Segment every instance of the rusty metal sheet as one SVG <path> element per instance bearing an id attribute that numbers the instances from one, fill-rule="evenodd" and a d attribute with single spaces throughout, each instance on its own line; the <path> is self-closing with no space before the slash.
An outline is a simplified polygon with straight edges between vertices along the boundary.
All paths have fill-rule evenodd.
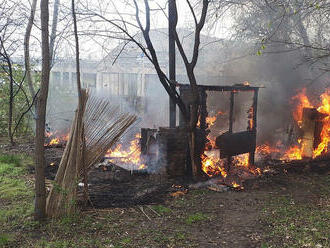
<path id="1" fill-rule="evenodd" d="M 233 156 L 254 151 L 256 147 L 256 133 L 253 131 L 245 131 L 241 132 L 235 133 L 230 133 L 228 132 L 221 135 L 216 138 L 216 145 L 220 150 L 220 157 L 223 158 L 230 156 Z"/>

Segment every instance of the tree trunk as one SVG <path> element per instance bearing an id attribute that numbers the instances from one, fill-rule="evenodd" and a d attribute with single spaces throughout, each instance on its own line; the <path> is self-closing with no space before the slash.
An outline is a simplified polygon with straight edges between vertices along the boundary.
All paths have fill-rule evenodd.
<path id="1" fill-rule="evenodd" d="M 193 69 L 191 69 L 187 68 L 187 73 L 191 87 L 192 92 L 193 102 L 191 105 L 190 110 L 189 135 L 189 141 L 190 153 L 192 169 L 192 174 L 194 179 L 198 179 L 200 177 L 201 173 L 199 163 L 199 159 L 195 156 L 200 154 L 196 154 L 196 128 L 198 120 L 198 111 L 199 95 L 198 88 L 195 76 L 194 75 Z"/>
<path id="2" fill-rule="evenodd" d="M 55 51 L 55 42 L 57 29 L 58 17 L 58 12 L 59 8 L 60 0 L 56 0 L 54 1 L 53 14 L 52 29 L 50 37 L 50 66 L 52 67 L 54 63 L 54 61 L 55 55 L 54 57 Z"/>
<path id="3" fill-rule="evenodd" d="M 0 54 L 2 58 L 6 61 L 8 67 L 9 87 L 9 92 L 8 105 L 9 103 L 8 110 L 8 122 L 7 124 L 8 128 L 7 132 L 8 134 L 8 138 L 10 141 L 11 145 L 14 145 L 13 134 L 12 125 L 13 121 L 13 117 L 14 97 L 14 78 L 12 64 L 11 60 L 8 54 L 4 45 L 4 41 L 0 36 Z"/>
<path id="4" fill-rule="evenodd" d="M 31 32 L 33 25 L 35 15 L 37 0 L 33 0 L 32 4 L 31 9 L 30 17 L 29 18 L 24 39 L 24 50 L 25 62 L 26 78 L 30 93 L 32 98 L 36 95 L 35 90 L 33 86 L 32 78 L 31 74 L 30 57 L 29 49 Z"/>
<path id="5" fill-rule="evenodd" d="M 35 216 L 37 220 L 41 220 L 46 217 L 45 210 L 46 202 L 45 181 L 44 168 L 45 162 L 44 151 L 45 129 L 46 107 L 48 94 L 50 67 L 49 37 L 49 31 L 48 27 L 49 17 L 49 4 L 48 0 L 41 0 L 40 6 L 41 12 L 41 21 L 42 43 L 42 71 L 40 91 L 38 97 L 37 102 L 36 125 L 35 150 L 36 167 L 35 174 L 35 188 L 36 192 L 35 211 Z"/>
<path id="6" fill-rule="evenodd" d="M 9 102 L 8 121 L 8 137 L 12 146 L 14 145 L 13 132 L 12 127 L 13 121 L 13 117 L 14 99 L 14 91 L 13 87 L 14 83 L 13 75 L 12 66 L 10 59 L 8 58 L 9 73 L 10 79 L 10 83 L 9 87 L 10 87 L 9 98 Z"/>

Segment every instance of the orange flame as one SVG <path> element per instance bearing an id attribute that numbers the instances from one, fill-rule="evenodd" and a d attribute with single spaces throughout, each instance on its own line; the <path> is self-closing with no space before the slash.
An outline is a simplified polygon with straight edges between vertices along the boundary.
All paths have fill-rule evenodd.
<path id="1" fill-rule="evenodd" d="M 205 122 L 206 120 L 206 125 L 207 123 L 209 128 L 210 127 L 214 125 L 215 124 L 218 117 L 219 116 L 225 114 L 222 111 L 218 111 L 217 114 L 213 115 L 215 116 L 210 116 L 206 117 Z M 200 117 L 197 123 L 197 127 L 200 127 Z"/>
<path id="2" fill-rule="evenodd" d="M 298 123 L 299 126 L 301 126 L 303 110 L 305 108 L 313 108 L 313 106 L 310 102 L 306 94 L 306 88 L 303 88 L 298 94 L 293 97 L 292 96 L 292 101 L 297 101 L 297 104 L 296 109 L 293 113 L 294 120 Z"/>
<path id="3" fill-rule="evenodd" d="M 235 165 L 235 166 L 244 167 L 249 167 L 249 154 L 247 153 L 243 154 L 242 154 L 234 157 L 234 161 L 233 161 Z"/>
<path id="4" fill-rule="evenodd" d="M 65 145 L 69 138 L 69 134 L 64 135 L 60 135 L 56 132 L 47 132 L 46 131 L 45 136 L 47 139 L 47 140 L 51 139 L 50 140 L 49 142 L 44 144 L 44 146 L 55 146 L 60 144 Z"/>
<path id="5" fill-rule="evenodd" d="M 48 145 L 52 146 L 53 145 L 58 145 L 60 143 L 60 139 L 58 138 L 55 138 L 51 139 L 51 140 Z"/>
<path id="6" fill-rule="evenodd" d="M 280 151 L 281 150 L 275 147 L 272 147 L 268 144 L 266 143 L 261 145 L 256 148 L 256 153 L 260 154 L 261 155 L 268 155 L 274 153 L 279 153 Z"/>
<path id="7" fill-rule="evenodd" d="M 315 157 L 319 156 L 324 153 L 328 152 L 328 146 L 330 139 L 330 122 L 329 118 L 330 112 L 330 91 L 328 88 L 325 93 L 324 93 L 320 96 L 322 104 L 317 110 L 321 113 L 329 115 L 323 119 L 323 127 L 321 133 L 321 141 L 317 148 L 313 151 L 313 157 Z"/>
<path id="8" fill-rule="evenodd" d="M 224 170 L 223 165 L 223 161 L 222 161 L 213 154 L 209 155 L 202 154 L 201 159 L 202 165 L 202 169 L 207 175 L 211 177 L 215 176 L 220 175 L 225 178 L 226 176 L 227 178 L 227 172 Z"/>
<path id="9" fill-rule="evenodd" d="M 251 130 L 249 131 L 253 130 L 253 117 L 254 111 L 253 106 L 251 106 L 248 111 L 247 114 L 248 112 L 248 130 Z"/>
<path id="10" fill-rule="evenodd" d="M 122 144 L 118 144 L 114 150 L 109 149 L 106 155 L 106 156 L 111 157 L 110 162 L 116 163 L 120 163 L 125 165 L 132 165 L 136 167 L 138 168 L 136 169 L 142 169 L 146 168 L 146 166 L 141 160 L 141 152 L 139 142 L 141 137 L 141 133 L 137 133 L 134 138 L 130 143 L 130 147 L 126 150 L 122 148 Z"/>
<path id="11" fill-rule="evenodd" d="M 232 183 L 232 187 L 238 189 L 243 189 L 245 188 L 237 183 L 238 182 L 233 181 Z"/>
<path id="12" fill-rule="evenodd" d="M 297 146 L 292 146 L 294 147 L 289 148 L 281 158 L 283 160 L 301 160 L 302 158 L 303 150 L 301 145 L 301 147 Z"/>
<path id="13" fill-rule="evenodd" d="M 321 141 L 318 146 L 313 152 L 313 158 L 325 153 L 328 151 L 328 146 L 330 139 L 330 124 L 329 120 L 330 110 L 330 90 L 326 88 L 326 90 L 320 97 L 321 101 L 320 106 L 316 109 L 321 113 L 329 115 L 322 120 L 323 127 L 320 135 Z M 296 109 L 293 113 L 293 116 L 300 128 L 302 124 L 302 116 L 304 108 L 316 108 L 316 106 L 312 105 L 306 94 L 306 89 L 304 88 L 295 96 L 291 99 L 298 101 Z M 286 160 L 292 160 L 294 159 L 299 160 L 303 158 L 303 153 L 305 144 L 303 139 L 298 139 L 299 146 L 295 146 L 288 149 L 288 150 L 282 158 Z"/>

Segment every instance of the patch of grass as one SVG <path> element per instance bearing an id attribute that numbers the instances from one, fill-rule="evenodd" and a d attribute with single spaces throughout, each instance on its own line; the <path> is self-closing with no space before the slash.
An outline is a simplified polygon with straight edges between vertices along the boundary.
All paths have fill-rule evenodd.
<path id="1" fill-rule="evenodd" d="M 20 166 L 21 164 L 21 157 L 17 155 L 9 154 L 0 154 L 0 163 L 11 164 L 12 164 L 16 166 Z"/>
<path id="2" fill-rule="evenodd" d="M 0 247 L 5 247 L 9 245 L 10 243 L 14 241 L 14 239 L 11 235 L 7 234 L 0 234 Z"/>
<path id="3" fill-rule="evenodd" d="M 175 240 L 181 241 L 186 239 L 186 234 L 182 232 L 179 232 L 175 234 Z"/>
<path id="4" fill-rule="evenodd" d="M 37 245 L 38 248 L 40 247 L 45 248 L 73 248 L 78 247 L 70 241 L 66 240 L 60 240 L 49 242 L 42 240 L 44 241 L 39 242 Z"/>
<path id="5" fill-rule="evenodd" d="M 68 215 L 63 217 L 59 220 L 61 225 L 68 226 L 74 225 L 75 224 L 79 222 L 79 216 L 76 214 L 71 214 L 73 215 Z"/>
<path id="6" fill-rule="evenodd" d="M 1 177 L 0 191 L 1 199 L 9 200 L 13 200 L 15 198 L 29 197 L 33 195 L 31 191 L 27 190 L 27 186 L 24 180 L 20 179 L 4 177 L 2 179 Z"/>
<path id="7" fill-rule="evenodd" d="M 151 207 L 157 212 L 157 213 L 162 214 L 170 213 L 171 211 L 171 209 L 162 205 L 155 205 Z"/>
<path id="8" fill-rule="evenodd" d="M 207 194 L 209 193 L 213 193 L 208 190 L 204 189 L 194 189 L 196 190 L 191 190 L 190 193 L 192 195 L 196 195 L 198 196 Z"/>
<path id="9" fill-rule="evenodd" d="M 16 177 L 24 174 L 25 172 L 25 168 L 16 166 L 15 164 L 8 164 L 0 162 L 0 178 L 5 176 L 8 177 Z"/>
<path id="10" fill-rule="evenodd" d="M 323 209 L 316 205 L 309 203 L 296 204 L 291 197 L 280 197 L 270 200 L 269 204 L 263 211 L 262 220 L 269 228 L 266 238 L 270 241 L 262 247 L 277 247 L 277 245 L 281 243 L 281 247 L 293 248 L 308 247 L 330 247 L 330 236 L 329 232 L 330 228 L 330 208 L 326 207 Z"/>
<path id="11" fill-rule="evenodd" d="M 206 214 L 202 213 L 194 213 L 196 214 L 189 215 L 185 220 L 186 224 L 190 224 L 202 221 L 207 220 L 208 216 Z"/>
<path id="12" fill-rule="evenodd" d="M 20 156 L 1 154 L 0 157 L 0 199 L 3 203 L 0 209 L 0 226 L 2 226 L 4 230 L 9 229 L 16 226 L 24 226 L 30 224 L 30 217 L 33 211 L 32 201 L 33 193 L 33 189 L 32 185 L 27 184 L 25 179 L 22 177 L 26 174 L 26 169 L 20 159 Z"/>
<path id="13" fill-rule="evenodd" d="M 13 204 L 5 206 L 0 209 L 0 224 L 3 224 L 4 226 L 20 224 L 31 224 L 29 223 L 21 223 L 24 222 L 25 218 L 31 216 L 33 212 L 33 206 L 31 203 L 27 202 L 20 202 L 20 204 Z"/>
<path id="14" fill-rule="evenodd" d="M 113 247 L 115 248 L 119 248 L 130 247 L 128 246 L 132 243 L 132 239 L 130 238 L 125 238 L 121 240 L 116 243 Z"/>

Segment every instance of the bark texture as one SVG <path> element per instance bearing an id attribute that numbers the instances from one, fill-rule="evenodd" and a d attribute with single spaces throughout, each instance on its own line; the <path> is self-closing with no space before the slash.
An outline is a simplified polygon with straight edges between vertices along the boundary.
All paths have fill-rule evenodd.
<path id="1" fill-rule="evenodd" d="M 41 0 L 40 7 L 41 11 L 42 53 L 42 67 L 41 84 L 39 94 L 37 98 L 36 128 L 35 147 L 35 158 L 36 162 L 35 179 L 35 189 L 36 193 L 35 208 L 35 216 L 37 220 L 43 220 L 46 216 L 45 208 L 46 206 L 45 175 L 44 171 L 45 167 L 44 146 L 45 134 L 46 107 L 48 94 L 50 67 L 49 37 L 49 30 L 48 26 L 49 20 L 49 4 L 48 0 Z"/>

